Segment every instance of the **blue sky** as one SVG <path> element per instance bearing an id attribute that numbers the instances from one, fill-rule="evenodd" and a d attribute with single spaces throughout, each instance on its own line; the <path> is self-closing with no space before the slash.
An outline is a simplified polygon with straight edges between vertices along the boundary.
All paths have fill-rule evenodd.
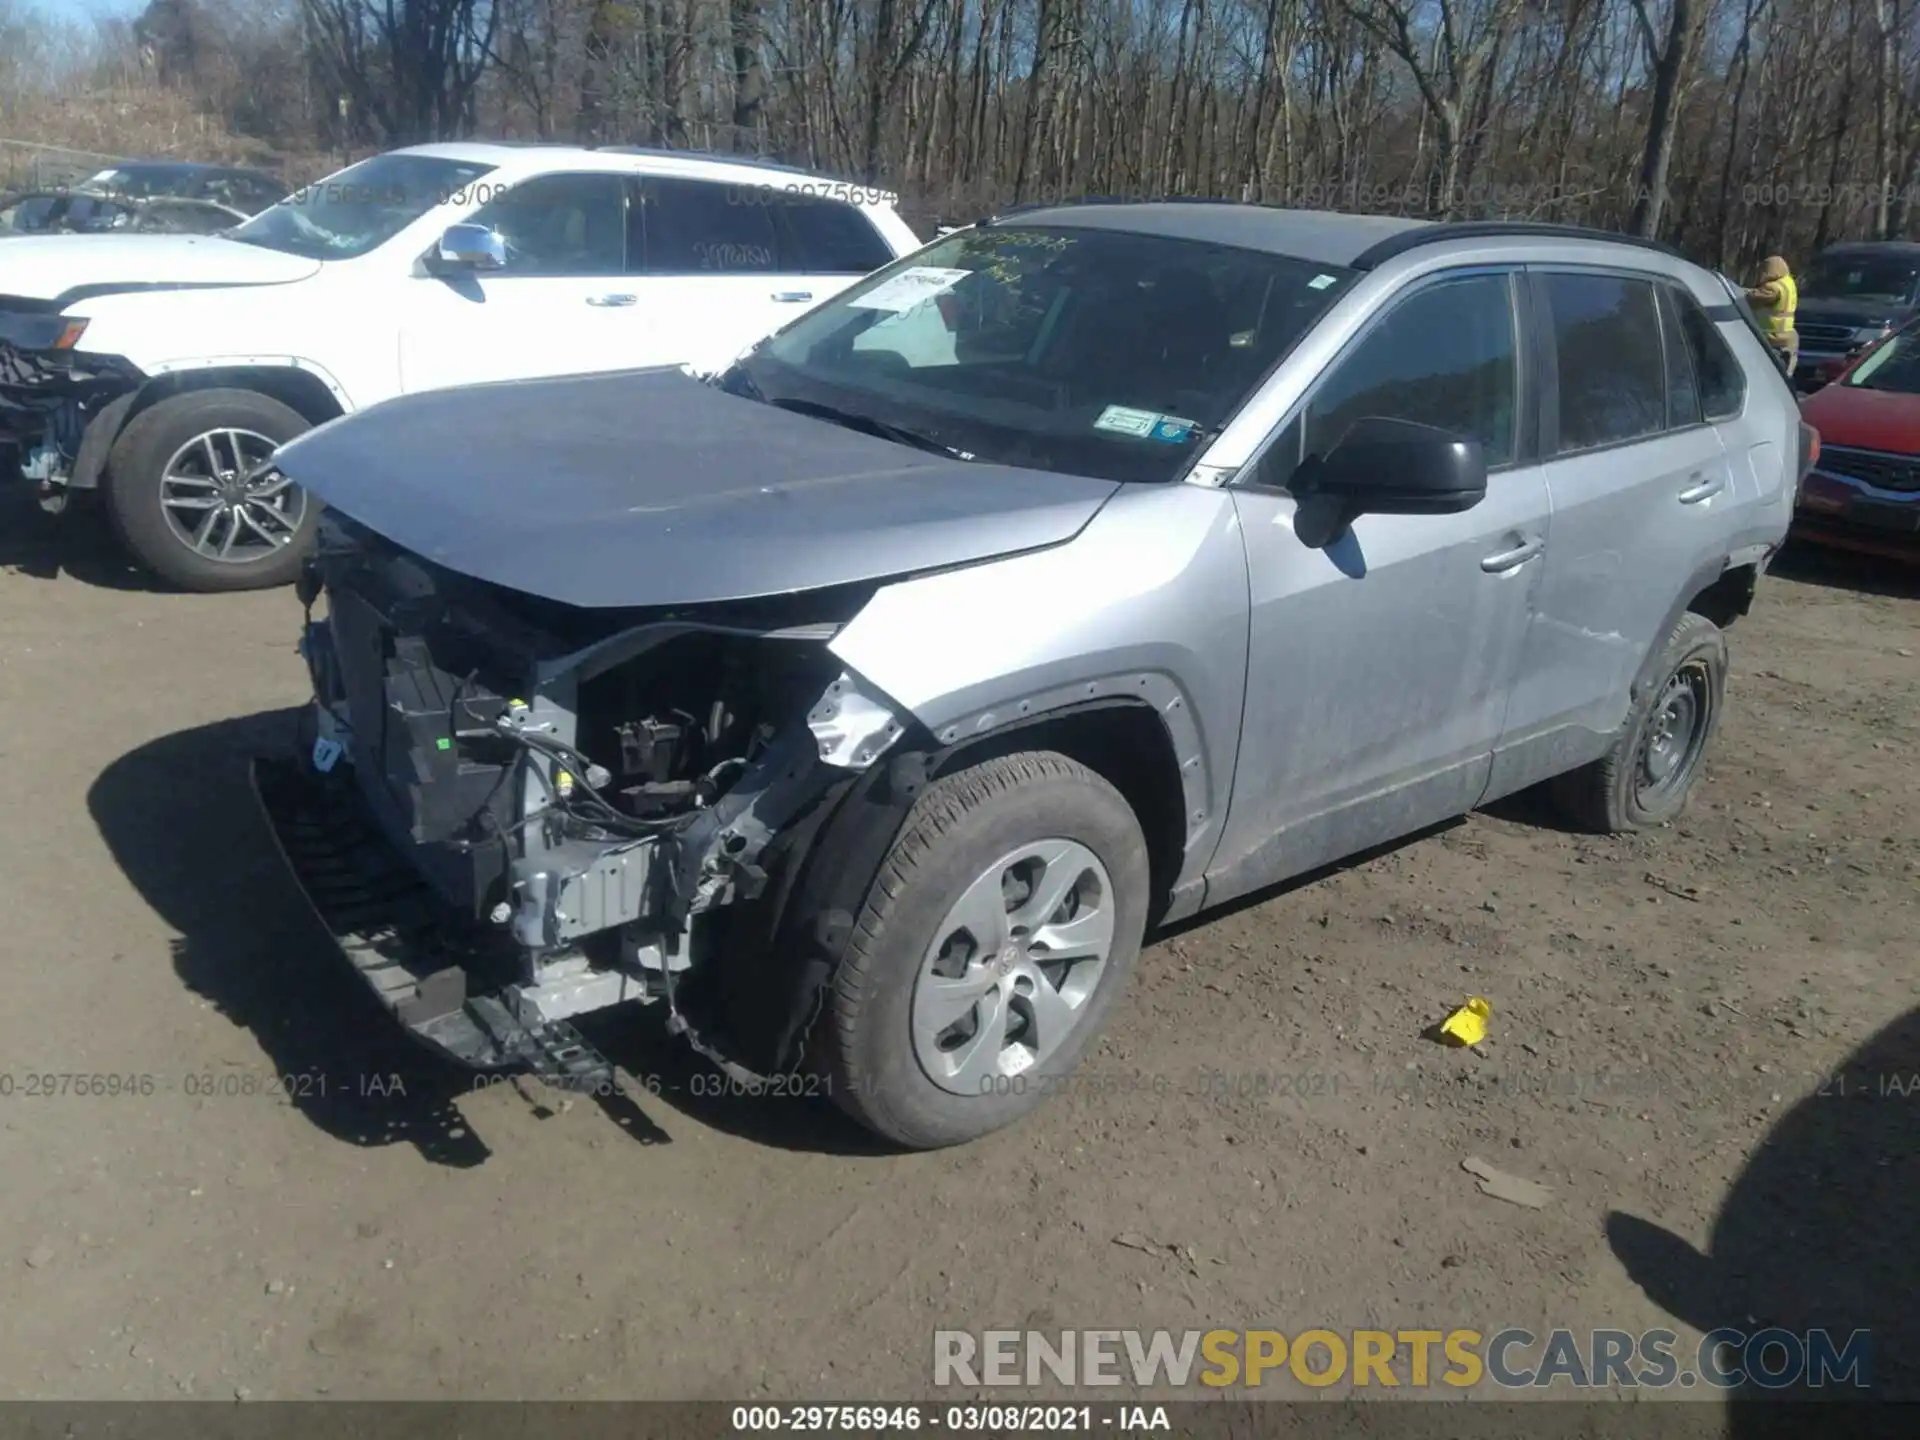
<path id="1" fill-rule="evenodd" d="M 145 0 L 24 0 L 24 10 L 76 21 L 82 21 L 97 15 L 124 17 L 134 15 L 144 8 Z"/>

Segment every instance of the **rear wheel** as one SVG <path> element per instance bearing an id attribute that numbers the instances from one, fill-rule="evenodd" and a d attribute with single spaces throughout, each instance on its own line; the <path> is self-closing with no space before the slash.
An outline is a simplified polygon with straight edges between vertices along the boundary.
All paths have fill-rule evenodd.
<path id="1" fill-rule="evenodd" d="M 1703 615 L 1684 613 L 1666 640 L 1653 670 L 1659 679 L 1634 706 L 1612 748 L 1599 761 L 1557 778 L 1553 787 L 1555 798 L 1571 819 L 1598 832 L 1636 831 L 1665 823 L 1680 813 L 1689 797 L 1722 711 L 1728 662 L 1724 635 Z"/>
<path id="2" fill-rule="evenodd" d="M 817 1052 L 840 1106 L 875 1132 L 911 1148 L 934 1148 L 974 1139 L 1023 1117 L 1073 1069 L 1132 971 L 1145 925 L 1149 883 L 1148 851 L 1133 811 L 1107 781 L 1073 760 L 1053 752 L 1029 752 L 990 760 L 943 778 L 917 801 L 877 874 L 833 986 Z"/>
<path id="3" fill-rule="evenodd" d="M 239 389 L 212 389 L 170 397 L 139 413 L 123 430 L 112 448 L 104 488 L 108 512 L 123 541 L 142 564 L 164 580 L 191 591 L 221 591 L 261 588 L 290 583 L 296 576 L 317 522 L 317 505 L 270 465 L 274 450 L 311 427 L 297 411 L 264 395 Z"/>

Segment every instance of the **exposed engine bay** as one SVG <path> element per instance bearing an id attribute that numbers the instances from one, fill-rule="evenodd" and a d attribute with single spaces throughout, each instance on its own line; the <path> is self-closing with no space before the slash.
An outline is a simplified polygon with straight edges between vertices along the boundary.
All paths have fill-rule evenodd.
<path id="1" fill-rule="evenodd" d="M 300 762 L 256 764 L 256 784 L 280 842 L 322 916 L 376 993 L 417 1036 L 473 1065 L 527 1064 L 563 1083 L 599 1084 L 607 1067 L 567 1023 L 571 1017 L 629 1000 L 668 1002 L 671 1027 L 720 1064 L 752 1074 L 789 1063 L 794 1041 L 785 998 L 774 998 L 750 1067 L 708 1044 L 712 995 L 741 988 L 740 974 L 722 975 L 723 910 L 762 899 L 776 874 L 787 894 L 811 833 L 912 724 L 844 668 L 825 644 L 866 599 L 864 586 L 675 612 L 587 610 L 521 594 L 437 566 L 330 511 L 299 593 L 309 612 L 302 643 L 316 693 Z"/>

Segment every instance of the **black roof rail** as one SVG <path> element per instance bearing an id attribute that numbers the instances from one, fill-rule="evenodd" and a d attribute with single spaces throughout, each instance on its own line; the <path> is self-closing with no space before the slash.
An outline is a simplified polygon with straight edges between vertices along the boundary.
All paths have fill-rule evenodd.
<path id="1" fill-rule="evenodd" d="M 1255 202 L 1245 202 L 1217 196 L 1170 195 L 1162 196 L 1112 196 L 1090 195 L 1023 203 L 995 212 L 987 223 L 1034 211 L 1088 205 L 1176 204 L 1217 205 L 1253 208 Z"/>
<path id="2" fill-rule="evenodd" d="M 590 148 L 609 153 L 659 158 L 680 158 L 721 162 L 802 175 L 815 175 L 820 173 L 800 166 L 754 156 L 734 153 L 692 149 L 677 149 L 628 145 L 603 145 Z"/>
<path id="3" fill-rule="evenodd" d="M 1411 227 L 1375 243 L 1348 263 L 1353 270 L 1370 270 L 1402 254 L 1424 246 L 1458 240 L 1528 237 L 1611 243 L 1652 251 L 1672 258 L 1687 259 L 1680 251 L 1663 242 L 1600 229 L 1543 222 L 1491 221 L 1441 222 Z"/>

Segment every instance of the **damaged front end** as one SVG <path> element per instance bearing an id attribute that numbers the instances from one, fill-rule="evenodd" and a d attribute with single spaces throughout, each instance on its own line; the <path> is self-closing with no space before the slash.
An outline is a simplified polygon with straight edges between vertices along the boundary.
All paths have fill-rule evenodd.
<path id="1" fill-rule="evenodd" d="M 775 953 L 790 935 L 814 840 L 851 795 L 873 789 L 918 746 L 900 744 L 913 723 L 834 658 L 826 644 L 867 597 L 861 586 L 677 611 L 589 610 L 528 596 L 441 568 L 330 512 L 300 593 L 310 612 L 301 645 L 316 689 L 302 755 L 255 762 L 255 787 L 281 848 L 323 921 L 381 1002 L 418 1038 L 475 1067 L 526 1066 L 556 1082 L 586 1088 L 609 1082 L 610 1068 L 569 1023 L 578 1015 L 629 1001 L 665 1001 L 671 1029 L 730 1070 L 755 1078 L 797 1064 L 808 999 L 804 960 Z"/>
<path id="2" fill-rule="evenodd" d="M 86 327 L 86 321 L 65 317 L 50 303 L 0 296 L 0 450 L 11 442 L 21 477 L 34 484 L 42 507 L 54 513 L 64 508 L 71 489 L 93 486 L 104 458 L 105 442 L 90 446 L 86 439 L 95 419 L 118 401 L 131 397 L 143 379 L 139 371 L 123 359 L 74 350 Z M 99 427 L 102 438 L 114 427 Z"/>

